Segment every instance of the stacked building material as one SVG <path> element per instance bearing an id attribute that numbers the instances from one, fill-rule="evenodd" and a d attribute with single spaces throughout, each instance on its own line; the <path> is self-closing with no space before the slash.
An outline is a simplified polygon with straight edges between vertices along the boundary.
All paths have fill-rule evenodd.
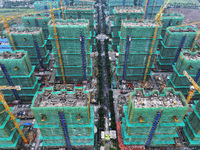
<path id="1" fill-rule="evenodd" d="M 119 79 L 120 80 L 143 80 L 149 56 L 149 53 L 152 45 L 153 37 L 156 25 L 156 23 L 154 22 L 150 22 L 146 21 L 142 22 L 124 21 L 122 23 L 121 32 L 119 32 L 120 40 L 119 46 L 118 48 L 119 56 L 117 62 L 116 72 Z M 154 55 L 158 44 L 162 28 L 161 24 L 158 27 L 158 31 L 157 33 L 152 55 Z M 147 79 L 151 74 L 151 69 L 154 68 L 153 62 L 154 56 L 152 56 L 150 62 L 150 64 L 149 69 L 147 75 Z"/>
<path id="2" fill-rule="evenodd" d="M 129 99 L 128 106 L 124 106 L 124 113 L 125 117 L 122 120 L 122 134 L 124 145 L 144 145 L 147 147 L 151 146 L 156 147 L 167 147 L 171 144 L 175 144 L 174 138 L 179 136 L 176 131 L 179 126 L 184 126 L 183 119 L 189 107 L 184 97 L 180 92 L 176 92 L 171 88 L 165 88 L 161 94 L 157 91 L 153 91 L 148 94 L 144 92 L 144 89 L 134 89 L 134 92 L 130 93 L 130 97 Z"/>
<path id="3" fill-rule="evenodd" d="M 7 86 L 20 86 L 21 90 L 20 91 L 12 90 L 3 90 L 2 93 L 3 93 L 6 100 L 7 101 L 12 102 L 15 100 L 20 100 L 25 103 L 31 101 L 34 95 L 39 88 L 38 80 L 39 79 L 35 77 L 34 72 L 35 66 L 31 67 L 31 62 L 27 52 L 25 51 L 16 51 L 14 52 L 6 52 L 0 53 L 0 62 L 1 66 L 0 77 L 0 85 L 2 86 L 6 85 Z"/>
<path id="4" fill-rule="evenodd" d="M 93 147 L 94 143 L 94 121 L 93 108 L 90 104 L 90 98 L 89 91 L 84 91 L 83 87 L 78 87 L 80 88 L 75 87 L 74 91 L 69 92 L 65 90 L 54 92 L 52 87 L 48 88 L 45 88 L 41 91 L 36 93 L 33 99 L 31 108 L 33 113 L 36 120 L 35 128 L 39 128 L 41 133 L 40 139 L 44 141 L 42 146 L 46 147 L 51 146 L 67 147 L 67 149 L 77 148 L 82 149 L 89 149 Z"/>
<path id="5" fill-rule="evenodd" d="M 165 36 L 164 37 L 162 42 L 161 40 L 161 48 L 157 59 L 158 61 L 158 65 L 161 70 L 167 70 L 171 69 L 173 64 L 175 64 L 182 49 L 189 49 L 192 47 L 193 43 L 198 31 L 198 29 L 190 26 L 185 26 L 187 27 L 168 27 L 166 30 Z"/>
<path id="6" fill-rule="evenodd" d="M 115 7 L 113 11 L 114 11 L 114 21 L 109 22 L 111 23 L 111 28 L 114 28 L 110 30 L 112 30 L 112 44 L 114 49 L 116 49 L 117 45 L 119 45 L 119 40 L 120 40 L 119 36 L 119 32 L 121 29 L 121 25 L 122 21 L 130 20 L 133 21 L 138 21 L 142 19 L 144 14 L 143 9 L 142 7 L 124 7 L 126 8 L 120 7 Z"/>
<path id="7" fill-rule="evenodd" d="M 196 104 L 192 105 L 193 111 L 192 113 L 188 113 L 190 117 L 186 116 L 184 120 L 185 123 L 185 127 L 183 127 L 183 135 L 189 146 L 199 146 L 200 144 L 200 125 L 199 127 L 200 121 L 200 101 L 196 102 L 194 103 Z"/>
<path id="8" fill-rule="evenodd" d="M 38 27 L 36 28 L 42 28 L 43 33 L 45 41 L 46 39 L 47 41 L 47 46 L 48 50 L 51 50 L 52 48 L 51 43 L 48 39 L 49 35 L 48 27 L 48 23 L 51 19 L 50 15 L 48 14 L 47 14 L 43 13 L 45 14 L 40 14 L 26 15 L 22 17 L 22 22 L 23 20 L 24 27 L 34 28 Z"/>
<path id="9" fill-rule="evenodd" d="M 59 44 L 61 56 L 60 58 L 59 55 L 58 48 L 57 48 L 55 36 L 52 21 L 50 21 L 48 26 L 49 26 L 50 39 L 52 44 L 53 49 L 53 53 L 55 57 L 55 67 L 57 70 L 57 74 L 55 75 L 59 78 L 62 78 L 61 66 L 60 63 L 59 58 L 63 59 L 62 60 L 64 70 L 64 74 L 68 82 L 81 82 L 88 79 L 92 76 L 92 60 L 90 57 L 90 55 L 92 51 L 92 47 L 90 46 L 91 34 L 89 27 L 89 21 L 84 19 L 79 19 L 81 20 L 55 20 L 55 21 L 59 43 Z"/>
<path id="10" fill-rule="evenodd" d="M 15 127 L 14 122 L 13 124 L 13 120 L 11 120 L 11 118 L 7 111 L 5 111 L 6 108 L 4 106 L 0 101 L 0 113 L 1 111 L 0 116 L 0 148 L 3 149 L 18 149 L 22 141 L 22 139 L 18 131 Z M 19 120 L 15 120 L 18 122 L 19 124 Z M 23 128 L 21 127 L 20 127 L 21 129 Z M 12 107 L 11 110 L 12 112 Z"/>
<path id="11" fill-rule="evenodd" d="M 50 11 L 50 7 L 49 2 L 51 5 L 52 9 L 56 9 L 60 8 L 60 3 L 56 1 L 35 1 L 34 4 L 34 8 L 36 12 L 41 13 L 48 13 L 49 15 Z M 53 13 L 54 11 L 54 16 L 57 18 L 61 18 L 62 14 L 60 9 L 58 10 L 54 10 Z"/>
<path id="12" fill-rule="evenodd" d="M 44 36 L 41 28 L 11 28 L 10 31 L 10 33 L 14 42 L 15 48 L 18 50 L 23 50 L 27 51 L 30 57 L 32 66 L 33 65 L 36 65 L 36 68 L 47 68 L 50 60 L 49 51 L 46 46 L 47 42 L 44 38 Z M 13 45 L 8 34 L 6 34 L 7 37 L 9 41 L 11 47 L 14 51 Z"/>
<path id="13" fill-rule="evenodd" d="M 75 6 L 68 6 L 65 10 L 64 12 L 67 19 L 84 19 L 89 20 L 89 26 L 91 33 L 91 37 L 92 35 L 91 42 L 90 40 L 91 45 L 95 45 L 95 33 L 94 28 L 95 24 L 94 17 L 95 10 L 93 5 L 77 5 Z"/>
<path id="14" fill-rule="evenodd" d="M 183 72 L 185 71 L 196 81 L 199 86 L 200 84 L 200 82 L 198 74 L 199 74 L 200 68 L 199 63 L 200 65 L 200 53 L 198 52 L 191 52 L 188 50 L 187 52 L 186 50 L 181 52 L 176 64 L 177 65 L 173 65 L 173 70 L 174 70 L 172 74 L 169 78 L 169 79 L 168 83 L 167 83 L 169 87 L 173 87 L 175 90 L 180 91 L 181 91 L 183 95 L 187 96 L 190 89 L 191 84 L 190 82 L 184 74 L 183 76 Z M 200 95 L 196 90 L 194 98 L 200 98 Z"/>

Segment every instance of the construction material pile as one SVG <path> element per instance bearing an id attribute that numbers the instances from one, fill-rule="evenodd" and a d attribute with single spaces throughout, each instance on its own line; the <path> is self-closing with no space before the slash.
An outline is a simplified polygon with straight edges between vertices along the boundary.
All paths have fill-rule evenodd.
<path id="1" fill-rule="evenodd" d="M 62 92 L 55 94 L 54 92 L 53 94 L 51 90 L 45 90 L 44 93 L 38 94 L 37 99 L 36 97 L 36 102 L 35 106 L 38 107 L 53 107 L 70 106 L 87 106 L 87 105 L 89 98 L 87 94 L 84 94 L 82 90 L 76 90 L 74 94 L 67 93 L 66 90 L 60 91 Z"/>
<path id="2" fill-rule="evenodd" d="M 179 95 L 175 95 L 171 92 L 167 92 L 167 94 L 166 96 L 162 96 L 157 93 L 153 93 L 152 95 L 148 96 L 144 96 L 143 92 L 141 91 L 137 91 L 135 95 L 135 96 L 132 97 L 132 101 L 133 101 L 135 107 L 137 108 L 141 108 L 158 107 L 182 107 L 183 105 L 183 104 Z"/>

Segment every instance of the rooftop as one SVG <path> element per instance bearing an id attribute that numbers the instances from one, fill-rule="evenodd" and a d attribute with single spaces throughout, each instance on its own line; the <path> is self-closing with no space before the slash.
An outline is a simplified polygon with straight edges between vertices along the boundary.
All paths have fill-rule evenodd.
<path id="1" fill-rule="evenodd" d="M 139 27 L 137 26 L 142 27 L 155 27 L 156 26 L 156 22 L 151 21 L 147 22 L 140 21 L 136 22 L 128 21 L 123 21 L 122 24 L 124 26 L 135 27 Z"/>
<path id="2" fill-rule="evenodd" d="M 8 51 L 6 52 L 0 53 L 0 59 L 19 59 L 24 58 L 22 57 L 26 54 L 23 52 L 18 52 L 12 53 Z"/>
<path id="3" fill-rule="evenodd" d="M 79 25 L 86 26 L 90 23 L 89 22 L 88 20 L 80 19 L 71 19 L 65 20 L 57 19 L 56 21 L 55 19 L 55 24 L 58 25 Z M 51 22 L 50 20 L 49 25 L 52 25 L 52 21 Z"/>
<path id="4" fill-rule="evenodd" d="M 186 104 L 184 104 L 180 95 L 175 95 L 174 92 L 166 91 L 166 95 L 165 96 L 161 94 L 160 94 L 156 91 L 155 91 L 149 95 L 145 93 L 143 93 L 143 90 L 136 90 L 135 95 L 132 95 L 131 100 L 135 107 L 138 108 L 144 108 L 155 107 L 153 108 L 160 107 L 182 107 Z"/>
<path id="5" fill-rule="evenodd" d="M 143 13 L 143 8 L 141 7 L 115 7 L 114 10 L 116 13 Z"/>
<path id="6" fill-rule="evenodd" d="M 169 28 L 169 31 L 172 32 L 197 32 L 197 30 L 195 30 L 195 29 L 191 27 L 186 27 L 188 28 Z"/>
<path id="7" fill-rule="evenodd" d="M 94 9 L 93 5 L 83 5 L 85 6 L 81 5 L 73 5 L 75 6 L 70 6 L 66 7 L 66 10 L 93 10 Z"/>
<path id="8" fill-rule="evenodd" d="M 37 34 L 41 32 L 43 30 L 40 28 L 10 28 L 10 33 L 13 34 L 28 34 L 26 33 L 33 34 Z"/>
<path id="9" fill-rule="evenodd" d="M 33 107 L 61 107 L 66 106 L 70 107 L 81 106 L 88 106 L 89 98 L 89 94 L 84 92 L 83 89 L 75 89 L 75 92 L 69 92 L 65 90 L 62 90 L 58 92 L 53 92 L 52 89 L 46 89 L 41 93 L 42 92 L 38 92 L 37 96 L 35 98 L 34 102 Z"/>
<path id="10" fill-rule="evenodd" d="M 184 51 L 183 55 L 186 59 L 191 60 L 200 60 L 200 52 L 195 53 L 191 53 L 188 51 Z"/>
<path id="11" fill-rule="evenodd" d="M 49 1 L 51 2 L 47 1 L 37 1 L 34 3 L 48 3 L 46 4 L 51 3 L 59 3 L 56 1 Z"/>
<path id="12" fill-rule="evenodd" d="M 46 14 L 30 14 L 23 16 L 26 17 L 50 17 L 50 15 L 45 13 Z"/>
<path id="13" fill-rule="evenodd" d="M 162 17 L 183 17 L 182 14 L 174 13 L 165 13 L 167 14 L 162 14 Z"/>

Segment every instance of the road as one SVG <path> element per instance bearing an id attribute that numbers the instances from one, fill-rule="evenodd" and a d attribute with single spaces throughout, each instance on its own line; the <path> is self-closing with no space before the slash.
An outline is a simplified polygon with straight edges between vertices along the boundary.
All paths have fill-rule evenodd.
<path id="1" fill-rule="evenodd" d="M 109 94 L 108 79 L 106 67 L 105 50 L 105 42 L 104 42 L 108 37 L 104 34 L 103 27 L 103 19 L 106 19 L 103 16 L 102 11 L 102 7 L 104 7 L 102 3 L 102 0 L 99 0 L 98 6 L 99 8 L 99 18 L 98 22 L 100 25 L 100 34 L 98 35 L 97 36 L 101 43 L 101 54 L 102 70 L 103 87 L 103 97 L 104 99 L 103 104 L 105 119 L 105 135 L 109 135 L 109 111 L 110 113 L 109 104 Z M 106 141 L 104 148 L 105 150 L 109 150 L 110 148 L 110 141 Z"/>
<path id="2" fill-rule="evenodd" d="M 102 4 L 102 0 L 99 0 L 99 5 L 98 3 L 99 9 L 99 18 L 98 22 L 100 25 L 100 34 L 96 36 L 99 36 L 100 37 L 101 45 L 101 56 L 102 68 L 103 74 L 102 72 L 103 84 L 103 95 L 104 99 L 103 104 L 105 119 L 105 131 L 106 133 L 109 132 L 109 115 L 108 115 L 110 111 L 109 108 L 109 91 L 108 84 L 106 67 L 105 50 L 105 44 L 104 40 L 108 38 L 106 37 L 108 36 L 104 35 L 103 26 L 103 20 L 104 18 L 102 13 L 102 9 L 103 5 Z"/>
<path id="3" fill-rule="evenodd" d="M 119 122 L 120 121 L 120 117 L 118 109 L 118 98 L 120 94 L 120 90 L 113 90 L 114 104 L 115 118 L 116 122 Z"/>

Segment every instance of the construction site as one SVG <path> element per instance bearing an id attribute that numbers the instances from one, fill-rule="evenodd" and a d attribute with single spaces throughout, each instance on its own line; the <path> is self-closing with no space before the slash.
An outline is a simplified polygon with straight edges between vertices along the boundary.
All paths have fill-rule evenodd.
<path id="1" fill-rule="evenodd" d="M 189 19 L 185 13 L 178 13 L 170 8 L 170 0 L 80 0 L 66 1 L 62 0 L 48 1 L 34 1 L 34 11 L 16 16 L 8 17 L 1 16 L 0 22 L 4 27 L 3 33 L 6 38 L 0 40 L 0 149 L 37 150 L 120 150 L 196 150 L 200 149 L 200 68 L 200 43 L 199 39 L 200 29 L 200 19 L 194 22 Z M 18 24 L 10 26 L 10 21 L 18 17 Z"/>

